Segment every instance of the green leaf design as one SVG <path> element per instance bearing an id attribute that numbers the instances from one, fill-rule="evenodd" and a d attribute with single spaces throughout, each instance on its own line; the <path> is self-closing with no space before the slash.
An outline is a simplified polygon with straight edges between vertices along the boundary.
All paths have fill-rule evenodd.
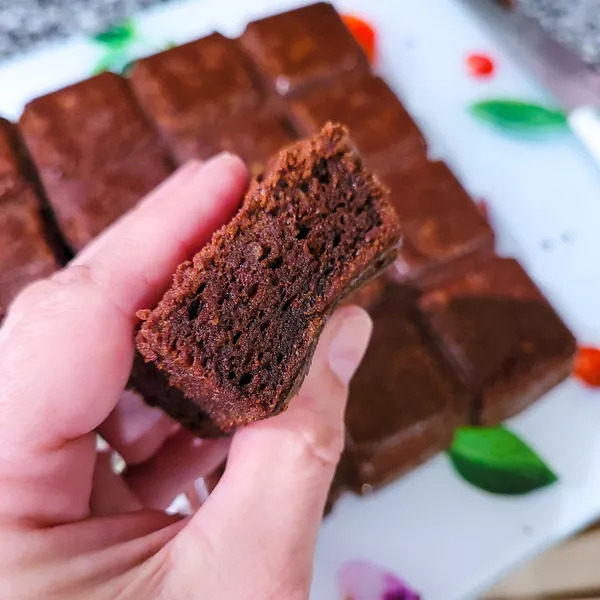
<path id="1" fill-rule="evenodd" d="M 523 495 L 547 486 L 557 481 L 557 477 L 529 446 L 514 434 L 502 426 L 488 428 L 472 427 L 462 427 L 457 430 L 449 452 L 449 456 L 456 470 L 464 479 L 482 490 L 495 494 L 508 495 Z"/>
<path id="2" fill-rule="evenodd" d="M 103 72 L 108 71 L 119 74 L 127 75 L 129 72 L 135 61 L 130 59 L 127 53 L 122 51 L 108 51 L 103 55 L 94 68 L 93 75 L 97 75 Z"/>
<path id="3" fill-rule="evenodd" d="M 562 128 L 566 128 L 567 122 L 565 114 L 561 111 L 552 109 L 536 104 L 510 99 L 492 99 L 474 103 L 470 108 L 470 112 L 474 117 L 491 124 L 501 129 L 514 132 L 534 133 Z"/>
<path id="4" fill-rule="evenodd" d="M 118 72 L 120 70 L 120 66 L 125 59 L 123 53 L 119 52 L 108 51 L 102 56 L 95 66 L 93 70 L 93 75 L 97 75 L 106 71 Z"/>
<path id="5" fill-rule="evenodd" d="M 114 50 L 122 48 L 136 40 L 136 33 L 134 25 L 132 21 L 129 20 L 114 26 L 106 30 L 95 35 L 94 39 L 98 42 L 105 45 Z"/>

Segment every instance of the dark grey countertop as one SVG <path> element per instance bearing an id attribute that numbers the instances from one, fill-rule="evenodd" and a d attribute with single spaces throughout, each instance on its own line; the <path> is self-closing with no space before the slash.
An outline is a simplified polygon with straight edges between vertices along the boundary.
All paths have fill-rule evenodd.
<path id="1" fill-rule="evenodd" d="M 153 5 L 163 3 L 170 0 L 0 0 L 0 58 L 30 49 L 41 43 L 80 34 L 89 34 L 101 31 L 124 20 L 138 11 Z"/>
<path id="2" fill-rule="evenodd" d="M 535 18 L 560 41 L 580 54 L 585 61 L 600 67 L 600 0 L 517 0 L 516 4 L 522 10 Z"/>
<path id="3" fill-rule="evenodd" d="M 170 0 L 0 0 L 0 58 L 29 49 L 43 42 L 82 33 L 87 34 L 98 32 L 118 23 L 140 10 Z M 600 66 L 600 0 L 515 0 L 519 8 L 539 20 L 545 28 L 561 41 L 572 48 L 590 63 Z"/>

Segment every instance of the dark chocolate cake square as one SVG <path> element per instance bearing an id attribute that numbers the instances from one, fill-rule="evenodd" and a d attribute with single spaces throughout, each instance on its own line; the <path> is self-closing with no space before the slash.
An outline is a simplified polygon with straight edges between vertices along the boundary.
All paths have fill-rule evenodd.
<path id="1" fill-rule="evenodd" d="M 330 4 L 321 2 L 249 23 L 239 41 L 257 66 L 261 74 L 281 96 L 290 95 L 318 84 L 327 85 L 331 79 L 348 73 L 368 71 L 368 62 L 364 53 L 342 21 L 340 17 Z"/>
<path id="2" fill-rule="evenodd" d="M 171 170 L 171 164 L 162 145 L 136 103 L 126 81 L 111 73 L 105 73 L 34 100 L 28 104 L 20 121 L 20 129 L 38 170 L 45 191 L 63 235 L 73 250 L 78 250 L 130 208 L 168 176 Z"/>
<path id="3" fill-rule="evenodd" d="M 372 166 L 375 161 L 380 162 L 383 154 L 386 158 L 392 157 L 399 163 L 408 158 L 412 161 L 416 157 L 426 157 L 426 142 L 415 122 L 383 79 L 368 74 L 363 77 L 341 78 L 330 84 L 313 90 L 295 99 L 290 103 L 291 117 L 294 124 L 302 135 L 309 135 L 319 130 L 325 122 L 332 120 L 344 123 L 349 129 L 353 140 L 365 160 Z"/>
<path id="4" fill-rule="evenodd" d="M 16 148 L 16 142 L 14 126 L 9 122 L 0 117 L 0 197 L 3 197 L 14 191 L 24 183 L 21 171 L 21 161 Z"/>
<path id="5" fill-rule="evenodd" d="M 477 422 L 486 425 L 496 424 L 518 413 L 570 374 L 576 347 L 573 336 L 547 301 L 516 260 L 496 257 L 491 257 L 462 275 L 432 290 L 420 300 L 420 307 L 442 350 L 456 367 L 463 381 L 477 397 Z"/>
<path id="6" fill-rule="evenodd" d="M 0 321 L 7 306 L 23 287 L 36 279 L 47 276 L 57 269 L 58 265 L 46 238 L 46 233 L 41 214 L 40 203 L 24 173 L 25 165 L 18 148 L 15 128 L 8 122 L 0 118 Z"/>
<path id="7" fill-rule="evenodd" d="M 469 398 L 448 365 L 428 338 L 419 323 L 414 290 L 391 284 L 370 311 L 374 324 L 373 335 L 365 357 L 350 385 L 350 394 L 346 414 L 346 451 L 353 463 L 354 484 L 358 491 L 366 492 L 386 484 L 450 445 L 456 426 L 466 423 Z"/>
<path id="8" fill-rule="evenodd" d="M 403 239 L 396 262 L 388 272 L 391 277 L 401 282 L 414 282 L 421 287 L 427 287 L 442 279 L 451 276 L 452 272 L 467 266 L 482 257 L 493 252 L 495 234 L 478 208 L 455 176 L 444 163 L 422 161 L 407 169 L 400 165 L 395 171 L 378 173 L 381 180 L 391 190 L 391 199 L 403 228 Z"/>
<path id="9" fill-rule="evenodd" d="M 293 141 L 296 137 L 291 125 L 282 114 L 263 109 L 235 116 L 225 117 L 217 122 L 197 131 L 192 130 L 177 137 L 172 143 L 177 162 L 181 164 L 192 158 L 206 159 L 222 151 L 228 151 L 241 157 L 246 163 L 252 176 L 256 176 L 263 168 L 266 161 L 280 149 Z"/>
<path id="10" fill-rule="evenodd" d="M 18 193 L 7 197 L 0 197 L 0 320 L 5 308 L 23 287 L 35 280 L 49 275 L 59 268 L 46 238 L 38 200 L 31 188 L 24 186 Z"/>
<path id="11" fill-rule="evenodd" d="M 254 81 L 246 58 L 241 51 L 236 41 L 215 33 L 206 37 L 137 61 L 132 70 L 131 79 L 136 95 L 147 113 L 157 125 L 171 148 L 178 154 L 177 148 L 179 136 L 201 134 L 209 131 L 223 117 L 256 108 L 262 100 L 262 96 Z"/>

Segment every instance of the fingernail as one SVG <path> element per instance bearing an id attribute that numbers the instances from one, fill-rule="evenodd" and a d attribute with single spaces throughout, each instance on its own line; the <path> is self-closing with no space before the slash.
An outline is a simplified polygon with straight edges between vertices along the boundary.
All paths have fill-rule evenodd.
<path id="1" fill-rule="evenodd" d="M 224 151 L 215 155 L 207 161 L 207 165 L 209 163 L 224 161 L 238 161 L 240 160 L 238 156 L 228 151 Z"/>
<path id="2" fill-rule="evenodd" d="M 202 173 L 205 174 L 207 169 L 208 170 L 212 169 L 213 167 L 219 169 L 225 167 L 229 168 L 230 166 L 237 165 L 241 166 L 246 169 L 245 164 L 239 156 L 227 151 L 224 151 L 210 157 L 203 165 Z"/>
<path id="3" fill-rule="evenodd" d="M 347 385 L 356 371 L 365 353 L 370 337 L 372 329 L 372 321 L 365 311 L 356 307 L 346 310 L 348 314 L 340 325 L 329 347 L 329 363 L 330 367 L 340 380 Z"/>

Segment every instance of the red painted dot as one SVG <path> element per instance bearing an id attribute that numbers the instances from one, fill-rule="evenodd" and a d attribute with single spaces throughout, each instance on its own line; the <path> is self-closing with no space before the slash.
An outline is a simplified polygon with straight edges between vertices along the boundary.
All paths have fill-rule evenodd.
<path id="1" fill-rule="evenodd" d="M 596 387 L 600 387 L 600 349 L 592 347 L 580 347 L 574 363 L 574 374 L 581 380 L 590 386 Z"/>
<path id="2" fill-rule="evenodd" d="M 478 78 L 489 78 L 494 74 L 495 68 L 494 61 L 488 55 L 480 53 L 471 53 L 466 60 L 467 68 L 472 76 Z"/>
<path id="3" fill-rule="evenodd" d="M 373 27 L 366 21 L 354 15 L 347 14 L 342 15 L 342 19 L 346 26 L 350 31 L 365 53 L 370 63 L 374 63 L 376 56 L 376 33 Z"/>

